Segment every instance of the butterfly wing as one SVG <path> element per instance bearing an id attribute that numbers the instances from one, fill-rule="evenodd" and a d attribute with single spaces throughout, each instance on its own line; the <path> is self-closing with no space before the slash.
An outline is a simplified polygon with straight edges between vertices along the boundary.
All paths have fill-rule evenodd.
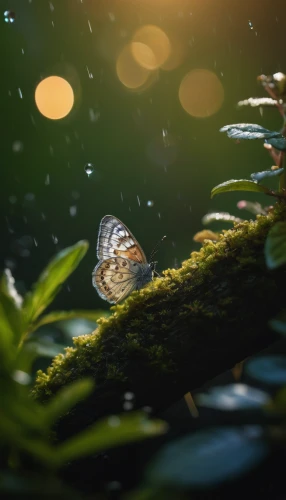
<path id="1" fill-rule="evenodd" d="M 105 260 L 114 257 L 120 256 L 140 263 L 147 264 L 147 259 L 141 247 L 135 238 L 126 226 L 117 218 L 111 215 L 106 215 L 101 221 L 99 231 L 97 246 L 97 255 L 99 260 Z"/>
<path id="2" fill-rule="evenodd" d="M 92 278 L 93 284 L 101 298 L 111 303 L 115 303 L 119 302 L 128 296 L 132 291 L 141 287 L 142 265 L 131 260 L 119 257 L 111 258 L 99 262 L 92 273 Z"/>

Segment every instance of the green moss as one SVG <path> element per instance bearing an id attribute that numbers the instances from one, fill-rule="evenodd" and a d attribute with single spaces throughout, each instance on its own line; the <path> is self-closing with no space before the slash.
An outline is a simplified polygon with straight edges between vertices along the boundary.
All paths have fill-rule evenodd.
<path id="1" fill-rule="evenodd" d="M 63 385 L 87 375 L 95 378 L 96 388 L 97 415 L 119 410 L 123 390 L 132 390 L 136 396 L 137 406 L 148 404 L 156 408 L 167 405 L 173 400 L 218 374 L 269 343 L 274 337 L 267 327 L 268 320 L 283 307 L 286 268 L 273 272 L 266 269 L 264 258 L 264 243 L 268 232 L 276 220 L 286 220 L 286 205 L 278 204 L 268 216 L 258 216 L 255 221 L 245 221 L 222 233 L 218 242 L 206 241 L 199 252 L 193 252 L 188 260 L 184 261 L 180 270 L 169 269 L 143 289 L 134 293 L 122 304 L 112 307 L 113 316 L 100 319 L 98 328 L 95 332 L 74 339 L 74 347 L 66 350 L 65 356 L 57 356 L 46 374 L 39 372 L 34 391 L 35 397 L 45 400 Z"/>

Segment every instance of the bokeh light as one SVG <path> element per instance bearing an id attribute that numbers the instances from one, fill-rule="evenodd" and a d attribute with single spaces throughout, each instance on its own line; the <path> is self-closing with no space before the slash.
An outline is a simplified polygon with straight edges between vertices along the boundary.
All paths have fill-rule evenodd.
<path id="1" fill-rule="evenodd" d="M 41 81 L 38 85 L 35 92 L 35 101 L 39 111 L 43 115 L 47 118 L 55 120 L 61 119 L 68 115 L 72 108 L 74 103 L 74 93 L 71 86 L 64 78 L 57 76 L 50 76 Z"/>
<path id="2" fill-rule="evenodd" d="M 118 56 L 116 64 L 116 69 L 117 75 L 119 79 L 123 85 L 130 89 L 138 89 L 144 85 L 148 79 L 150 71 L 143 67 L 137 64 L 134 58 L 132 53 L 131 44 L 125 46 Z"/>
<path id="3" fill-rule="evenodd" d="M 154 53 L 151 48 L 147 45 L 143 43 L 139 42 L 132 42 L 131 45 L 131 51 L 134 58 L 137 63 L 144 68 L 148 69 L 149 70 L 153 70 L 157 69 L 157 61 Z"/>
<path id="4" fill-rule="evenodd" d="M 195 117 L 202 118 L 208 117 L 216 113 L 222 105 L 224 98 L 224 90 L 222 85 L 216 74 L 211 71 L 203 69 L 195 69 L 186 74 L 180 85 L 179 92 L 179 99 L 182 106 L 187 113 Z"/>
<path id="5" fill-rule="evenodd" d="M 163 65 L 167 60 L 170 54 L 171 50 L 171 46 L 170 41 L 168 37 L 164 31 L 160 28 L 154 25 L 146 25 L 141 28 L 137 30 L 133 37 L 133 42 L 137 42 L 146 45 L 150 49 L 154 56 L 153 67 L 148 69 L 156 69 Z M 146 67 L 146 52 L 138 50 L 134 55 L 137 61 L 142 67 Z M 150 56 L 149 61 L 150 63 Z"/>

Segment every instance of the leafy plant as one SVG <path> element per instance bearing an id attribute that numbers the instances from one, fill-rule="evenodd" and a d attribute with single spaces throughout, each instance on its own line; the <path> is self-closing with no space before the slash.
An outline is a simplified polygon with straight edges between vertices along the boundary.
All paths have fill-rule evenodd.
<path id="1" fill-rule="evenodd" d="M 47 346 L 39 337 L 36 341 L 31 334 L 41 326 L 52 322 L 79 317 L 83 317 L 97 321 L 102 311 L 56 311 L 44 314 L 45 310 L 59 291 L 62 284 L 76 268 L 88 249 L 88 243 L 82 240 L 76 244 L 58 253 L 45 269 L 37 282 L 24 298 L 19 295 L 14 284 L 14 279 L 9 270 L 5 271 L 0 282 L 0 374 L 1 408 L 0 429 L 2 462 L 6 470 L 0 485 L 0 492 L 9 490 L 5 478 L 9 477 L 9 469 L 17 473 L 25 468 L 25 456 L 42 467 L 43 473 L 61 468 L 68 462 L 116 446 L 164 433 L 166 429 L 166 424 L 159 420 L 148 420 L 145 412 L 136 412 L 111 417 L 97 422 L 78 434 L 61 443 L 54 442 L 52 430 L 56 422 L 82 400 L 92 393 L 95 383 L 89 378 L 76 381 L 61 390 L 43 406 L 34 400 L 30 394 L 32 364 L 37 356 L 54 356 L 58 351 L 56 346 Z"/>

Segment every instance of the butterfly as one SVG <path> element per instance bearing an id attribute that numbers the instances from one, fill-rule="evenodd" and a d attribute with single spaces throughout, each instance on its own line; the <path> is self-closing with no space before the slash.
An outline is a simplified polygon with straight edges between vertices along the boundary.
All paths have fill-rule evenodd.
<path id="1" fill-rule="evenodd" d="M 111 303 L 117 303 L 123 300 L 134 290 L 138 290 L 153 279 L 155 266 L 155 262 L 148 263 L 145 255 L 140 245 L 127 227 L 117 218 L 111 215 L 105 215 L 100 223 L 97 247 L 97 256 L 99 261 L 92 273 L 92 282 L 101 298 Z"/>

